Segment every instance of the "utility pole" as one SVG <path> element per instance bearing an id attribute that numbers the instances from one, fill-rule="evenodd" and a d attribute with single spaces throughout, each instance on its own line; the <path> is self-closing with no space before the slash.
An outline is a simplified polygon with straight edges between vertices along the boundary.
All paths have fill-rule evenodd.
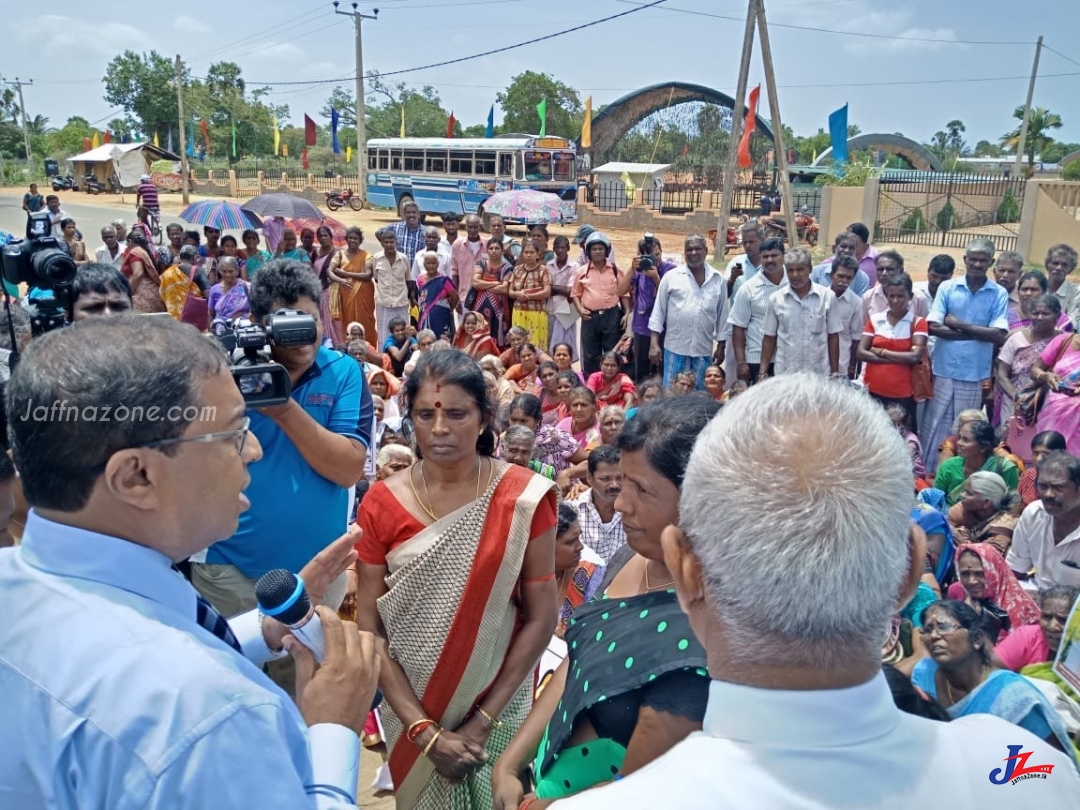
<path id="1" fill-rule="evenodd" d="M 756 0 L 758 28 L 760 37 L 765 76 L 771 115 L 777 166 L 779 171 L 784 204 L 786 229 L 790 248 L 798 247 L 798 235 L 789 178 L 787 158 L 779 107 L 770 43 L 765 15 L 764 0 Z"/>
<path id="2" fill-rule="evenodd" d="M 29 163 L 32 159 L 27 119 L 22 87 L 25 85 L 32 85 L 34 81 L 30 80 L 23 81 L 16 77 L 14 82 L 6 82 L 8 85 L 16 87 L 19 99 L 19 104 L 21 116 L 21 121 L 24 137 L 24 141 L 26 156 Z"/>
<path id="3" fill-rule="evenodd" d="M 186 207 L 190 202 L 188 181 L 189 177 L 189 167 L 187 158 L 186 137 L 186 118 L 184 110 L 182 61 L 179 53 L 175 60 L 179 128 L 179 139 L 181 162 L 181 183 L 182 201 Z"/>
<path id="4" fill-rule="evenodd" d="M 367 203 L 366 174 L 367 160 L 363 55 L 362 32 L 362 23 L 363 19 L 377 20 L 379 9 L 374 9 L 372 15 L 365 15 L 359 11 L 357 2 L 351 2 L 352 12 L 338 10 L 339 2 L 333 1 L 335 14 L 352 17 L 354 22 L 356 77 L 356 120 L 358 185 L 357 192 L 362 202 Z"/>
<path id="5" fill-rule="evenodd" d="M 736 94 L 733 112 L 729 148 L 724 173 L 714 258 L 718 262 L 722 261 L 726 256 L 727 237 L 737 169 L 737 145 L 741 137 L 743 124 L 749 69 L 752 56 L 756 22 L 756 0 L 749 0 L 748 10 Z"/>
<path id="6" fill-rule="evenodd" d="M 1025 103 L 1024 112 L 1015 159 L 1014 173 L 1017 178 L 1021 177 L 1022 165 L 1029 125 L 1033 96 L 1043 41 L 1043 35 L 1038 37 L 1034 61 Z"/>

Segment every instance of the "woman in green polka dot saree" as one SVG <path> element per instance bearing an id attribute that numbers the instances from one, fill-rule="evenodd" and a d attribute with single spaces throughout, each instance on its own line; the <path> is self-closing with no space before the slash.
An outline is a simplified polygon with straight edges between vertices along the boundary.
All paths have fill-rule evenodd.
<path id="1" fill-rule="evenodd" d="M 702 725 L 709 685 L 704 649 L 696 639 L 672 589 L 672 577 L 664 565 L 660 539 L 663 528 L 678 521 L 679 490 L 694 440 L 720 406 L 707 398 L 687 397 L 642 407 L 618 436 L 624 484 L 615 508 L 621 512 L 628 545 L 611 559 L 599 596 L 575 610 L 566 633 L 567 656 L 492 772 L 494 810 L 516 810 L 526 796 L 523 779 L 535 785 L 530 810 L 541 810 L 555 800 L 619 778 L 649 764 Z"/>

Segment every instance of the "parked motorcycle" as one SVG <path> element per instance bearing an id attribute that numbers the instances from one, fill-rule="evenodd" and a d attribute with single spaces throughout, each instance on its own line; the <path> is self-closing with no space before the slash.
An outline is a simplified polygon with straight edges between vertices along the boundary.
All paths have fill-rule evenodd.
<path id="1" fill-rule="evenodd" d="M 363 207 L 363 200 L 350 189 L 336 189 L 330 191 L 325 194 L 325 201 L 329 210 L 335 211 L 347 205 L 354 211 L 360 211 Z"/>
<path id="2" fill-rule="evenodd" d="M 819 233 L 819 225 L 808 209 L 804 207 L 796 216 L 795 222 L 798 240 L 807 242 L 812 248 L 817 245 Z M 760 217 L 759 221 L 764 229 L 766 238 L 776 237 L 782 239 L 787 239 L 786 221 L 783 216 Z"/>
<path id="3" fill-rule="evenodd" d="M 63 191 L 76 191 L 78 190 L 73 177 L 71 174 L 64 176 L 54 176 L 51 180 L 51 185 L 53 190 L 58 192 Z"/>
<path id="4" fill-rule="evenodd" d="M 94 195 L 107 192 L 106 186 L 102 183 L 92 174 L 87 174 L 84 179 L 84 186 L 87 193 Z"/>

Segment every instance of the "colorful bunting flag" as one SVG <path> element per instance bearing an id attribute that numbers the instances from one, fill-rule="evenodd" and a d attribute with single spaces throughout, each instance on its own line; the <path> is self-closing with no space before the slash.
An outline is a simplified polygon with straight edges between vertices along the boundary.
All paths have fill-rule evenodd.
<path id="1" fill-rule="evenodd" d="M 92 144 L 91 148 L 96 149 L 101 145 L 98 134 L 98 130 L 93 130 L 92 137 Z"/>
<path id="2" fill-rule="evenodd" d="M 401 106 L 401 116 L 399 137 L 403 138 L 406 137 L 405 116 L 405 107 L 403 103 Z"/>
<path id="3" fill-rule="evenodd" d="M 495 133 L 494 120 L 494 105 L 491 105 L 487 121 L 485 133 L 485 138 L 494 138 Z"/>
<path id="4" fill-rule="evenodd" d="M 581 148 L 586 149 L 591 147 L 592 102 L 591 96 L 585 100 L 585 110 L 580 139 L 580 144 Z"/>
<path id="5" fill-rule="evenodd" d="M 304 116 L 305 142 L 305 146 L 312 146 L 316 145 L 317 139 L 317 128 L 315 123 L 306 113 Z"/>
<path id="6" fill-rule="evenodd" d="M 287 157 L 289 156 L 289 148 L 287 143 L 283 143 L 281 146 L 282 156 Z"/>
<path id="7" fill-rule="evenodd" d="M 235 159 L 237 156 L 237 133 L 235 121 L 231 121 L 232 147 L 232 157 Z"/>
<path id="8" fill-rule="evenodd" d="M 301 162 L 303 170 L 310 170 L 310 164 L 308 156 L 308 151 L 307 147 L 303 147 L 301 154 Z"/>
<path id="9" fill-rule="evenodd" d="M 166 151 L 172 153 L 174 148 L 172 131 L 170 125 L 167 135 Z"/>
<path id="10" fill-rule="evenodd" d="M 546 96 L 536 107 L 540 120 L 539 137 L 546 137 L 546 125 L 547 103 Z"/>
<path id="11" fill-rule="evenodd" d="M 160 148 L 158 133 L 159 132 L 155 131 L 153 141 L 154 146 L 158 148 Z"/>
<path id="12" fill-rule="evenodd" d="M 274 155 L 277 156 L 280 151 L 280 132 L 278 119 L 275 117 L 273 120 L 273 129 L 274 133 L 273 137 L 274 151 Z"/>
<path id="13" fill-rule="evenodd" d="M 842 166 L 848 162 L 848 150 L 847 145 L 848 133 L 848 104 L 830 114 L 828 119 L 833 153 L 833 163 L 838 174 Z"/>
<path id="14" fill-rule="evenodd" d="M 449 117 L 446 130 L 446 138 L 454 138 L 454 128 L 457 121 L 452 111 Z"/>
<path id="15" fill-rule="evenodd" d="M 746 115 L 741 139 L 738 148 L 738 161 L 741 168 L 749 168 L 752 164 L 752 158 L 750 150 L 751 137 L 756 128 L 756 116 L 760 93 L 760 84 L 749 93 L 749 109 Z"/>
<path id="16" fill-rule="evenodd" d="M 346 148 L 346 162 L 347 164 L 351 163 L 352 155 L 352 148 L 349 144 Z"/>
<path id="17" fill-rule="evenodd" d="M 83 151 L 89 151 L 93 148 L 93 143 L 91 137 L 83 137 Z"/>
<path id="18" fill-rule="evenodd" d="M 207 120 L 203 118 L 200 123 L 201 132 L 203 136 L 205 153 L 210 154 L 210 145 Z"/>
<path id="19" fill-rule="evenodd" d="M 104 134 L 103 139 L 103 144 L 107 144 L 111 143 L 111 131 L 107 129 Z"/>
<path id="20" fill-rule="evenodd" d="M 332 148 L 334 154 L 340 154 L 341 151 L 337 133 L 340 122 L 340 115 L 336 109 L 332 109 L 331 121 L 332 137 Z"/>

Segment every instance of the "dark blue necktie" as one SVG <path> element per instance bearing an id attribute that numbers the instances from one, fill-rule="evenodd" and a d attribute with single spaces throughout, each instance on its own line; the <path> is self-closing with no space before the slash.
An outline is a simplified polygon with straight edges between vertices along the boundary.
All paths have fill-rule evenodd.
<path id="1" fill-rule="evenodd" d="M 197 606 L 196 619 L 200 626 L 207 630 L 237 651 L 242 654 L 242 648 L 227 622 L 208 600 L 196 591 Z M 178 575 L 183 576 L 182 572 L 174 564 L 173 569 Z"/>

